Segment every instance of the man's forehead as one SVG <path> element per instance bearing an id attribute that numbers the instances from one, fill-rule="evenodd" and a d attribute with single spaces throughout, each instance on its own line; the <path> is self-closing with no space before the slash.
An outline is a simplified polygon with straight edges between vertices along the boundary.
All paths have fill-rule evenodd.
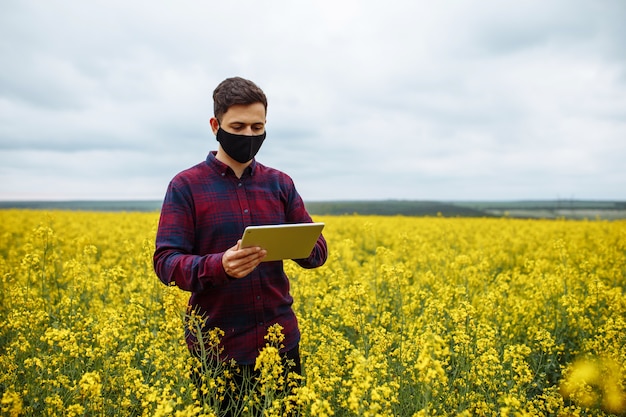
<path id="1" fill-rule="evenodd" d="M 223 120 L 228 123 L 264 123 L 266 118 L 265 109 L 262 103 L 254 103 L 247 105 L 233 105 L 223 114 Z"/>

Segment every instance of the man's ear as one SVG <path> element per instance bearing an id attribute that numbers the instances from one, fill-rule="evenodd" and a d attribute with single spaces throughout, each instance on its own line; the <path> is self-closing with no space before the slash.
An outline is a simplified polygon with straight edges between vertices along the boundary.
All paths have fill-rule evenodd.
<path id="1" fill-rule="evenodd" d="M 219 122 L 216 117 L 212 117 L 210 120 L 211 129 L 216 136 L 219 126 Z"/>

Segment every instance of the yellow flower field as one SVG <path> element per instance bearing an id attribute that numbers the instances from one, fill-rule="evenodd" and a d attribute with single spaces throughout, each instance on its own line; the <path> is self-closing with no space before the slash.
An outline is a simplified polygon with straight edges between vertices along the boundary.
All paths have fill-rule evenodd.
<path id="1" fill-rule="evenodd" d="M 292 262 L 286 263 L 302 334 L 301 350 L 305 375 L 291 395 L 283 393 L 277 350 L 281 329 L 272 329 L 258 362 L 262 377 L 253 382 L 259 394 L 250 397 L 242 416 L 256 409 L 267 415 L 281 415 L 282 410 L 295 409 L 305 416 L 597 416 L 626 414 L 626 221 L 592 221 L 344 216 L 315 218 L 325 223 L 330 256 L 324 268 L 301 270 Z M 151 268 L 158 213 L 103 213 L 54 211 L 2 210 L 0 214 L 0 416 L 212 416 L 217 398 L 229 395 L 229 366 L 208 377 L 205 392 L 196 392 L 189 371 L 200 364 L 190 358 L 182 338 L 187 293 L 161 284 Z M 206 336 L 218 340 L 218 330 Z"/>

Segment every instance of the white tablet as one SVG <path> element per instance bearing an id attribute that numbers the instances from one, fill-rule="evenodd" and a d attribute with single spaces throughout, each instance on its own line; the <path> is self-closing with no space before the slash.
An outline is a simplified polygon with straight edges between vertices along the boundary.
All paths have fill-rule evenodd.
<path id="1" fill-rule="evenodd" d="M 243 233 L 241 248 L 257 246 L 267 251 L 267 254 L 263 261 L 271 261 L 287 259 L 301 259 L 308 258 L 324 227 L 324 223 L 305 223 L 257 226 L 248 226 Z"/>

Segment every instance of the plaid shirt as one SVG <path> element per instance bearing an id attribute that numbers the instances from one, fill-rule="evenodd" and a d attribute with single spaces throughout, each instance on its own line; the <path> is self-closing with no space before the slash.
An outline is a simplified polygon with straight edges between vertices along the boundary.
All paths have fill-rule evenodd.
<path id="1" fill-rule="evenodd" d="M 226 274 L 221 263 L 222 254 L 240 239 L 246 226 L 254 225 L 294 223 L 312 221 L 290 177 L 279 171 L 253 161 L 239 179 L 227 165 L 215 159 L 215 152 L 211 152 L 205 161 L 178 174 L 169 184 L 162 208 L 157 234 L 154 261 L 155 272 L 162 282 L 192 292 L 188 304 L 206 317 L 205 330 L 217 327 L 224 331 L 222 342 L 223 352 L 222 359 L 234 359 L 241 364 L 253 364 L 260 350 L 265 344 L 264 337 L 269 326 L 278 323 L 283 327 L 285 350 L 294 349 L 300 338 L 297 320 L 292 308 L 293 299 L 289 292 L 289 282 L 284 270 L 282 261 L 262 262 L 253 273 L 243 279 L 233 279 Z M 320 267 L 327 259 L 326 241 L 320 236 L 309 258 L 295 261 L 303 268 Z M 196 340 L 187 330 L 186 335 L 188 345 L 191 349 Z"/>

